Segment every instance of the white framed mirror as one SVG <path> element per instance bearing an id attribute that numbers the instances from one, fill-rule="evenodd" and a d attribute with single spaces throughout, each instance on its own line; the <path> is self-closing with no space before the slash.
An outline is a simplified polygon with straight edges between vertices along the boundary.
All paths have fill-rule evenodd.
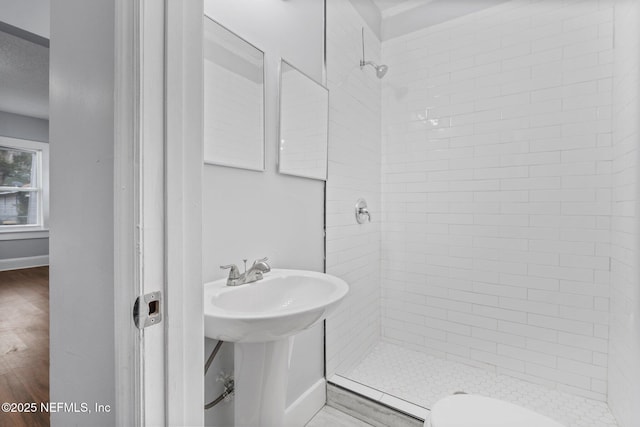
<path id="1" fill-rule="evenodd" d="M 265 164 L 264 157 L 265 133 L 264 103 L 265 97 L 264 52 L 205 15 L 204 22 L 204 163 L 260 171 L 264 171 Z"/>
<path id="2" fill-rule="evenodd" d="M 289 63 L 282 59 L 280 66 L 280 107 L 278 171 L 282 174 L 292 175 L 321 180 L 327 180 L 328 119 L 328 113 L 329 105 L 328 101 L 329 93 L 328 89 L 297 69 Z"/>

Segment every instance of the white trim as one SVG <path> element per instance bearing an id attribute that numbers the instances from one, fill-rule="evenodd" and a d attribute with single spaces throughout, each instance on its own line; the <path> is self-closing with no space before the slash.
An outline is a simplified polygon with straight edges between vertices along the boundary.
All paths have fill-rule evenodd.
<path id="1" fill-rule="evenodd" d="M 142 425 L 142 399 L 141 392 L 142 372 L 140 360 L 141 346 L 141 334 L 134 325 L 132 319 L 132 307 L 141 287 L 137 269 L 139 262 L 137 223 L 140 204 L 138 175 L 139 171 L 138 157 L 140 142 L 138 131 L 140 107 L 138 103 L 139 81 L 138 65 L 139 55 L 137 47 L 139 43 L 139 1 L 115 0 L 115 50 L 114 115 L 114 287 L 115 357 L 115 424 L 136 427 Z"/>
<path id="2" fill-rule="evenodd" d="M 0 259 L 0 271 L 4 271 L 37 267 L 49 265 L 49 255 L 43 255 L 41 256 L 36 256 L 19 258 L 5 259 Z"/>
<path id="3" fill-rule="evenodd" d="M 4 146 L 13 147 L 13 146 L 27 150 L 38 151 L 43 149 L 43 145 L 48 148 L 49 144 L 45 142 L 38 141 L 25 139 L 2 136 L 0 136 L 0 145 Z"/>
<path id="4" fill-rule="evenodd" d="M 166 244 L 164 207 L 166 196 L 163 180 L 165 172 L 165 149 L 163 143 L 165 139 L 165 3 L 154 0 L 142 0 L 140 4 L 138 74 L 140 79 L 139 94 L 139 133 L 140 137 L 139 160 L 139 215 L 138 224 L 141 255 L 138 268 L 141 285 L 142 295 L 159 292 L 166 296 L 165 288 L 166 284 L 165 276 Z M 158 325 L 150 326 L 144 329 L 141 355 L 142 367 L 142 419 L 145 426 L 166 426 L 166 374 L 165 365 L 167 316 L 165 304 L 161 304 L 160 310 L 163 315 L 163 321 Z"/>
<path id="5" fill-rule="evenodd" d="M 20 230 L 13 229 L 9 231 L 0 232 L 0 241 L 12 240 L 33 239 L 40 239 L 49 237 L 49 230 L 47 229 L 44 230 L 40 229 L 36 226 L 32 228 L 27 228 Z"/>
<path id="6" fill-rule="evenodd" d="M 165 0 L 166 12 L 165 78 L 166 82 L 165 116 L 166 130 L 165 152 L 166 160 L 165 182 L 166 188 L 165 215 L 166 231 L 166 289 L 165 296 L 167 341 L 166 346 L 167 403 L 166 426 L 204 426 L 204 321 L 202 291 L 202 191 L 203 157 L 203 1 Z"/>
<path id="7" fill-rule="evenodd" d="M 286 409 L 284 425 L 287 427 L 305 426 L 326 403 L 326 382 L 324 378 L 318 381 L 314 384 Z"/>

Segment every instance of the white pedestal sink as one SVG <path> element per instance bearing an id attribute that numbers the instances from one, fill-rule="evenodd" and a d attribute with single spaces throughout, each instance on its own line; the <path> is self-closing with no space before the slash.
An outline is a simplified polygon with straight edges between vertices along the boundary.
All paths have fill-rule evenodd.
<path id="1" fill-rule="evenodd" d="M 226 286 L 226 279 L 204 284 L 205 337 L 235 343 L 235 422 L 237 426 L 283 426 L 289 366 L 289 357 L 294 334 L 311 327 L 323 320 L 340 302 L 348 292 L 348 284 L 339 278 L 321 273 L 309 271 L 274 269 L 257 282 L 232 287 Z"/>

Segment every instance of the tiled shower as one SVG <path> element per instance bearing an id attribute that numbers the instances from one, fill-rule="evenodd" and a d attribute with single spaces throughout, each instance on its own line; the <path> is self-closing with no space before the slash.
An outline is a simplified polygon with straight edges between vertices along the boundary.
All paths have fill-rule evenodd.
<path id="1" fill-rule="evenodd" d="M 327 324 L 327 377 L 344 378 L 427 409 L 436 398 L 466 387 L 468 391 L 491 393 L 508 400 L 500 391 L 515 387 L 513 400 L 545 412 L 534 396 L 549 390 L 578 408 L 574 417 L 555 416 L 569 426 L 614 425 L 629 427 L 640 425 L 640 297 L 638 275 L 638 217 L 637 213 L 639 89 L 638 60 L 640 35 L 637 0 L 505 0 L 471 13 L 437 21 L 432 14 L 447 14 L 446 1 L 425 2 L 414 10 L 382 15 L 379 32 L 359 7 L 343 0 L 327 0 L 327 75 L 330 97 L 329 178 L 327 182 L 327 272 L 347 279 L 353 290 L 339 311 Z M 433 379 L 435 367 L 478 377 L 493 375 L 484 389 L 472 380 L 455 384 Z M 360 196 L 367 199 L 373 222 L 361 225 L 354 222 L 352 206 Z M 370 69 L 360 69 L 363 27 L 366 58 L 390 67 L 381 81 Z M 431 13 L 428 27 L 402 29 L 399 23 L 406 14 Z"/>

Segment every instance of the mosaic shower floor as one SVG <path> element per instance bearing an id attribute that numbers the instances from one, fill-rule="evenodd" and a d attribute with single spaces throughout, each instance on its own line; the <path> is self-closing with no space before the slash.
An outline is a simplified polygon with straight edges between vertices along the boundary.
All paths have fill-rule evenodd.
<path id="1" fill-rule="evenodd" d="M 569 427 L 618 427 L 615 419 L 604 402 L 593 400 L 546 388 L 542 386 L 504 375 L 497 375 L 487 371 L 452 361 L 444 360 L 388 343 L 380 342 L 366 358 L 346 377 L 351 380 L 428 409 L 439 399 L 458 391 L 498 398 L 536 411 L 560 422 Z"/>

